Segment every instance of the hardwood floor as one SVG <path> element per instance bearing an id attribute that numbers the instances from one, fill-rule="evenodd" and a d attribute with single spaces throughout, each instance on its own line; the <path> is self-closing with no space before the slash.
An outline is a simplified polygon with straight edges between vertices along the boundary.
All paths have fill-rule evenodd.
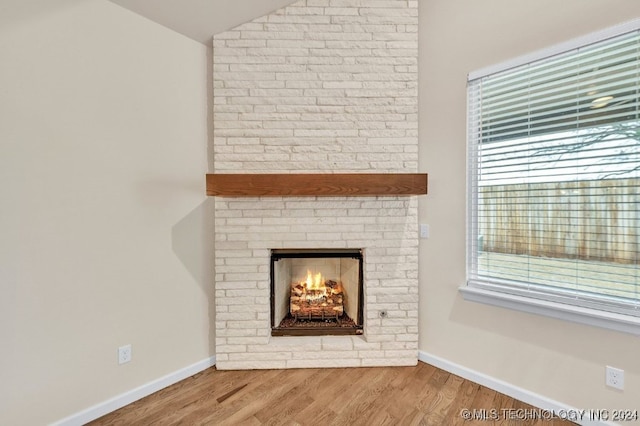
<path id="1" fill-rule="evenodd" d="M 417 367 L 407 367 L 218 371 L 213 367 L 94 421 L 90 425 L 333 425 L 367 425 L 498 425 L 568 425 L 573 423 L 556 419 L 543 419 L 548 413 L 419 361 Z M 475 416 L 475 420 L 464 420 L 465 413 Z"/>

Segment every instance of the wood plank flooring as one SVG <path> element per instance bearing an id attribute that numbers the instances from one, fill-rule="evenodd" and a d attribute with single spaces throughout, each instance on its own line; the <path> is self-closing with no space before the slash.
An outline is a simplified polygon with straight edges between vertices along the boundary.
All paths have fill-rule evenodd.
<path id="1" fill-rule="evenodd" d="M 541 419 L 541 410 L 427 364 L 420 362 L 414 367 L 394 367 L 273 370 L 218 371 L 213 367 L 94 421 L 90 425 L 286 425 L 376 426 L 423 425 L 502 425 L 533 426 L 568 425 L 573 423 L 556 419 Z M 463 418 L 462 412 L 476 416 L 470 420 Z"/>

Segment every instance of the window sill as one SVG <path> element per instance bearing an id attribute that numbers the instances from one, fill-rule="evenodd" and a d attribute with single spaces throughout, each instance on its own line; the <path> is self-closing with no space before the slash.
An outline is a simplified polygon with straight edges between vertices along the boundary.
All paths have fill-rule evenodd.
<path id="1" fill-rule="evenodd" d="M 520 296 L 473 287 L 465 286 L 458 289 L 465 300 L 526 312 L 608 329 L 640 336 L 640 318 L 592 309 Z"/>

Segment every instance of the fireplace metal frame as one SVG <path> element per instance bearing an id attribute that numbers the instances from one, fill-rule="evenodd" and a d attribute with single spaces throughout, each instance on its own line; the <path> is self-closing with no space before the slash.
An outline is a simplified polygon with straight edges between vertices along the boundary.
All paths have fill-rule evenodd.
<path id="1" fill-rule="evenodd" d="M 331 335 L 363 335 L 364 313 L 364 285 L 363 262 L 364 258 L 362 249 L 346 249 L 342 248 L 330 249 L 308 249 L 272 249 L 270 257 L 270 298 L 271 336 L 308 336 Z M 358 260 L 359 275 L 358 280 L 358 311 L 356 320 L 357 325 L 353 327 L 307 327 L 285 328 L 278 327 L 275 323 L 275 262 L 285 258 L 352 258 Z"/>

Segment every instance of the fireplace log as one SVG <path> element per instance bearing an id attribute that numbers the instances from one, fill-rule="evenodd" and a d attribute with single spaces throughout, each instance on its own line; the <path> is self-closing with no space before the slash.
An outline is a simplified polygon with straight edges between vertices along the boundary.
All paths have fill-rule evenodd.
<path id="1" fill-rule="evenodd" d="M 290 303 L 290 314 L 296 318 L 303 318 L 316 319 L 335 318 L 344 314 L 343 293 L 341 292 L 333 293 L 334 290 L 330 291 L 329 294 L 324 295 L 302 292 L 298 285 L 291 288 Z"/>
<path id="2" fill-rule="evenodd" d="M 312 317 L 309 319 L 317 319 L 334 318 L 343 314 L 344 310 L 342 305 L 338 306 L 331 306 L 309 305 L 305 303 L 298 305 L 292 303 L 291 308 L 291 313 L 294 317 L 303 318 L 310 316 Z"/>

